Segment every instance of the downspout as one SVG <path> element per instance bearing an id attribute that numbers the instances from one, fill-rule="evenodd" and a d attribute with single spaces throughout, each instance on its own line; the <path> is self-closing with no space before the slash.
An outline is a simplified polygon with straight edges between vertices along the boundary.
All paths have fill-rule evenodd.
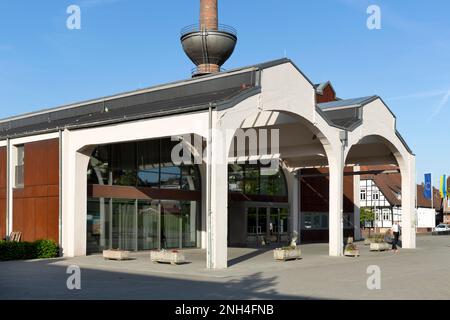
<path id="1" fill-rule="evenodd" d="M 62 172 L 62 145 L 63 147 L 62 139 L 63 137 L 62 130 L 59 130 L 59 169 L 58 167 L 59 175 L 59 248 L 60 246 L 59 254 L 61 257 L 63 253 L 61 249 L 62 243 L 62 203 L 63 205 L 62 198 L 62 191 L 63 193 L 62 184 L 62 177 L 63 179 Z"/>
<path id="2" fill-rule="evenodd" d="M 11 165 L 10 156 L 11 152 L 10 151 L 10 140 L 11 139 L 7 138 L 7 149 L 6 176 L 7 181 L 6 184 L 6 220 L 5 231 L 7 239 L 8 239 L 10 232 L 11 234 L 10 221 L 10 212 L 11 206 L 10 199 L 11 189 L 10 191 L 11 186 L 10 179 L 10 163 Z"/>
<path id="3" fill-rule="evenodd" d="M 212 108 L 211 103 L 208 110 L 209 114 L 208 115 L 208 142 L 207 146 L 208 150 L 207 157 L 207 268 L 210 269 L 212 268 L 212 255 L 211 257 L 212 249 L 212 242 L 211 225 L 212 227 L 211 218 L 212 212 L 211 208 L 212 204 L 211 194 L 212 186 L 212 182 L 211 180 L 212 176 L 211 172 L 212 166 L 211 160 L 212 162 Z"/>

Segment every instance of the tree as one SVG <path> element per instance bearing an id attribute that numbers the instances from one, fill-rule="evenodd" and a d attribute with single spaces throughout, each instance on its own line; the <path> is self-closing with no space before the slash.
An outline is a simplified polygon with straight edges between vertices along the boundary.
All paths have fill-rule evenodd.
<path id="1" fill-rule="evenodd" d="M 371 222 L 371 225 L 373 225 L 373 221 L 375 220 L 375 215 L 372 209 L 368 208 L 361 208 L 360 213 L 360 222 L 362 226 L 365 226 L 366 222 Z"/>

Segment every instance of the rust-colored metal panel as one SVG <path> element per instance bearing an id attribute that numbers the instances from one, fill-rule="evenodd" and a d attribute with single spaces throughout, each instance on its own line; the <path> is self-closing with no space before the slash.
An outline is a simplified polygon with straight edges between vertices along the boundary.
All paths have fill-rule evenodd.
<path id="1" fill-rule="evenodd" d="M 59 195 L 59 185 L 48 185 L 47 188 L 47 197 L 58 197 Z"/>
<path id="2" fill-rule="evenodd" d="M 59 240 L 59 198 L 57 197 L 48 197 L 47 200 L 47 239 L 55 240 L 58 244 Z"/>
<path id="3" fill-rule="evenodd" d="M 14 214 L 13 222 L 15 231 L 22 231 L 24 241 L 33 241 L 39 239 L 52 239 L 58 242 L 59 236 L 59 143 L 58 139 L 53 139 L 25 144 L 25 169 L 24 188 L 15 189 L 13 193 L 14 200 L 14 204 L 13 208 Z M 0 178 L 1 176 L 1 167 L 0 169 Z"/>
<path id="4" fill-rule="evenodd" d="M 23 199 L 14 199 L 13 202 L 13 230 L 10 231 L 17 231 L 24 232 L 23 219 Z"/>
<path id="5" fill-rule="evenodd" d="M 50 185 L 59 185 L 59 139 L 53 139 L 47 141 L 47 150 L 48 154 L 47 159 L 47 179 L 46 183 Z"/>
<path id="6" fill-rule="evenodd" d="M 22 188 L 18 188 L 20 189 L 14 189 L 13 192 L 13 198 L 16 199 L 20 199 L 24 198 L 24 189 Z"/>
<path id="7" fill-rule="evenodd" d="M 142 200 L 149 199 L 156 199 L 179 200 L 190 201 L 201 200 L 201 193 L 197 191 L 172 190 L 166 189 L 144 188 L 140 187 L 140 188 L 124 186 L 113 186 L 91 185 L 88 188 L 88 196 L 96 198 L 105 198 L 128 199 L 138 199 Z"/>
<path id="8" fill-rule="evenodd" d="M 6 199 L 0 199 L 0 240 L 5 238 L 6 234 Z"/>
<path id="9" fill-rule="evenodd" d="M 0 147 L 0 188 L 5 188 L 7 187 L 7 168 L 6 170 L 7 164 L 7 151 L 6 147 Z M 6 193 L 6 188 L 5 190 Z"/>
<path id="10" fill-rule="evenodd" d="M 13 203 L 13 230 L 11 231 L 18 231 L 22 232 L 24 231 L 23 220 L 23 199 L 14 198 Z"/>
<path id="11" fill-rule="evenodd" d="M 229 199 L 232 201 L 236 201 L 243 202 L 247 201 L 256 202 L 264 202 L 283 203 L 287 203 L 288 201 L 288 197 L 282 196 L 277 196 L 255 195 L 248 195 L 238 192 L 229 192 Z"/>
<path id="12" fill-rule="evenodd" d="M 23 197 L 26 198 L 33 198 L 46 197 L 47 195 L 47 186 L 43 185 L 37 185 L 33 186 L 26 186 L 23 190 Z"/>
<path id="13" fill-rule="evenodd" d="M 22 214 L 23 221 L 22 226 L 23 224 L 23 229 L 22 233 L 23 237 L 23 241 L 32 241 L 36 240 L 36 230 L 35 215 L 35 211 L 36 207 L 34 198 L 26 198 L 22 200 L 23 202 L 23 216 Z M 16 231 L 20 231 L 22 230 L 18 230 Z"/>
<path id="14" fill-rule="evenodd" d="M 48 183 L 48 167 L 47 160 L 48 156 L 47 141 L 40 141 L 36 142 L 25 144 L 25 156 L 24 161 L 25 165 L 24 172 L 24 181 L 25 187 L 28 186 L 44 185 Z"/>
<path id="15" fill-rule="evenodd" d="M 45 198 L 36 198 L 34 199 L 35 211 L 35 236 L 34 240 L 46 239 L 48 234 L 47 232 L 48 230 L 48 203 L 47 198 L 43 197 Z"/>
<path id="16" fill-rule="evenodd" d="M 1 147 L 0 150 L 0 239 L 4 239 L 6 235 L 6 204 L 7 188 L 6 190 L 7 184 L 7 173 L 6 175 L 7 169 L 7 152 L 6 147 Z"/>

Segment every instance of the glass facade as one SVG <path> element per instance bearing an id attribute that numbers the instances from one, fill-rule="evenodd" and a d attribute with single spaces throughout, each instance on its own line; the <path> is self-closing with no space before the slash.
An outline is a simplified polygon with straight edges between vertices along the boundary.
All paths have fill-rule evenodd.
<path id="1" fill-rule="evenodd" d="M 238 192 L 250 195 L 281 196 L 287 196 L 287 189 L 284 175 L 281 168 L 272 172 L 274 170 L 269 170 L 269 166 L 264 166 L 260 164 L 233 164 L 228 166 L 229 184 L 229 190 L 233 192 Z"/>
<path id="2" fill-rule="evenodd" d="M 197 235 L 199 223 L 199 201 L 158 200 L 134 200 L 99 198 L 88 198 L 87 234 L 87 253 L 95 253 L 107 249 L 120 249 L 133 251 L 142 250 L 184 248 L 192 248 L 197 247 Z"/>
<path id="3" fill-rule="evenodd" d="M 185 165 L 177 166 L 172 163 L 171 158 L 171 153 L 172 149 L 178 142 L 167 139 L 159 139 L 157 140 L 145 141 L 99 146 L 95 149 L 91 157 L 88 169 L 88 184 L 144 187 L 159 188 L 163 189 L 200 191 L 200 182 L 198 168 L 194 165 Z"/>
<path id="4" fill-rule="evenodd" d="M 199 229 L 200 202 L 195 200 L 185 200 L 187 195 L 180 195 L 186 191 L 195 191 L 200 192 L 200 180 L 199 171 L 196 166 L 175 166 L 171 160 L 171 152 L 175 143 L 167 139 L 117 144 L 97 147 L 92 154 L 87 174 L 88 184 L 106 186 L 123 186 L 139 188 L 165 189 L 170 190 L 170 199 L 127 199 L 117 198 L 117 194 L 108 198 L 89 198 L 87 205 L 87 253 L 93 253 L 100 252 L 105 249 L 144 250 L 198 247 L 199 243 L 197 234 Z"/>

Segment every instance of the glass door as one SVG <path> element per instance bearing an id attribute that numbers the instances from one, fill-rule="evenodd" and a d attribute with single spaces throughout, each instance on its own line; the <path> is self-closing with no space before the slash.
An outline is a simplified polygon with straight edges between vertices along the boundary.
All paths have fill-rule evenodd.
<path id="1" fill-rule="evenodd" d="M 182 248 L 191 248 L 196 247 L 197 239 L 197 201 L 191 201 L 189 202 L 181 202 L 182 226 Z"/>
<path id="2" fill-rule="evenodd" d="M 257 233 L 258 228 L 257 221 L 257 208 L 255 207 L 251 207 L 247 208 L 247 233 L 250 235 L 256 235 Z"/>
<path id="3" fill-rule="evenodd" d="M 267 207 L 263 206 L 259 207 L 248 207 L 246 211 L 247 215 L 247 233 L 248 239 L 257 236 L 265 236 L 269 242 L 276 242 L 287 241 L 289 229 L 289 212 L 288 208 L 282 207 Z"/>
<path id="4" fill-rule="evenodd" d="M 165 200 L 161 202 L 161 248 L 165 249 L 182 248 L 182 230 L 182 215 L 180 203 L 179 201 Z"/>
<path id="5" fill-rule="evenodd" d="M 136 240 L 137 233 L 136 232 L 137 219 L 136 218 L 136 200 L 118 200 L 114 199 L 112 203 L 113 203 L 112 217 L 112 249 L 133 250 L 137 250 L 136 245 L 137 245 Z"/>
<path id="6" fill-rule="evenodd" d="M 138 243 L 138 250 L 150 250 L 159 248 L 160 236 L 160 208 L 159 201 L 138 201 L 138 208 L 137 212 L 138 218 L 138 229 L 137 231 L 138 235 L 137 239 Z"/>
<path id="7" fill-rule="evenodd" d="M 270 215 L 269 216 L 269 233 L 272 239 L 276 241 L 277 242 L 279 242 L 279 212 L 280 208 L 270 208 L 269 211 Z"/>

